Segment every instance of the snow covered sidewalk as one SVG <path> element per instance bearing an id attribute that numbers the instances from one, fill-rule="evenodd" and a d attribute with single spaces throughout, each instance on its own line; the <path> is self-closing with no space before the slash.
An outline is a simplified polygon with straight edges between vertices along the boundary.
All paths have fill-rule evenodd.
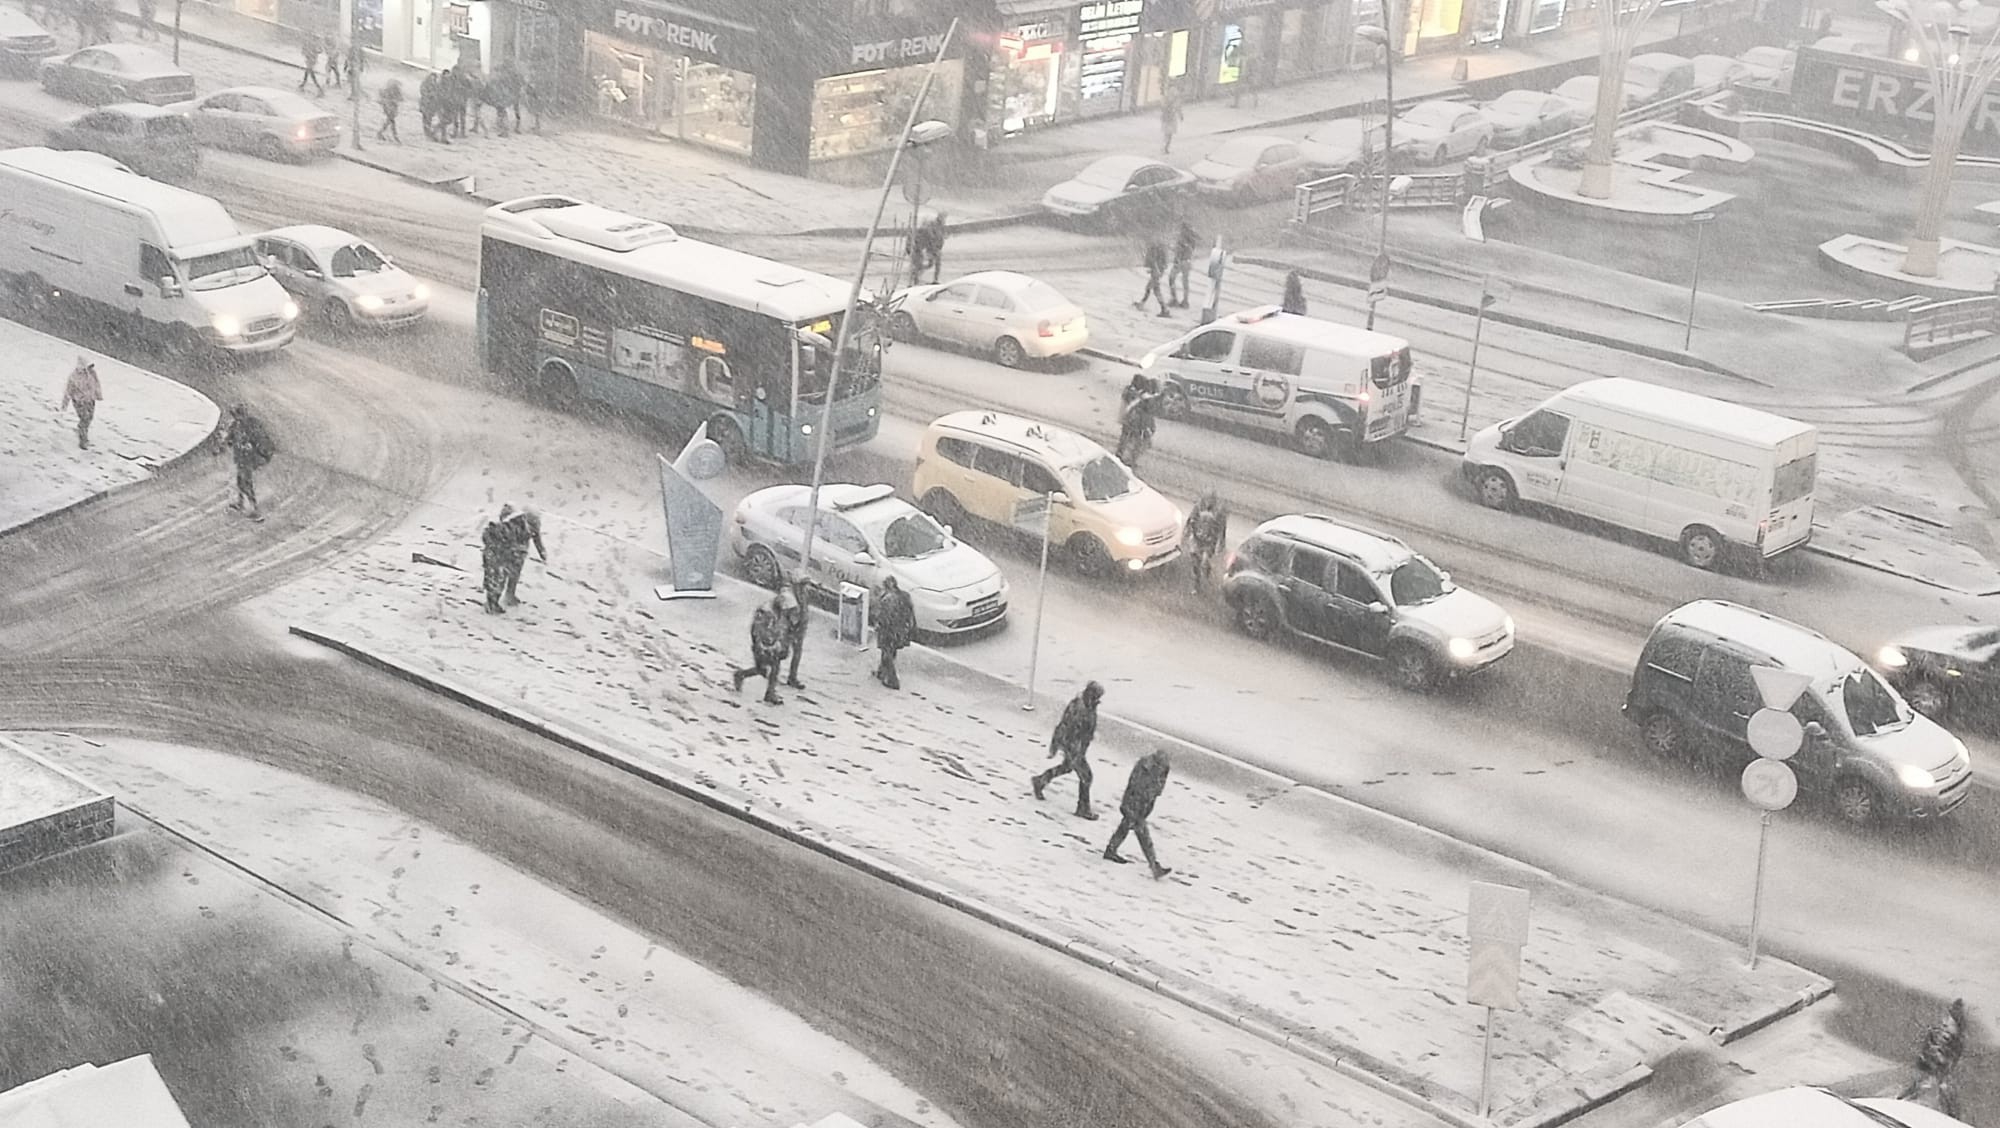
<path id="1" fill-rule="evenodd" d="M 180 383 L 14 323 L 0 319 L 0 355 L 9 355 L 10 376 L 0 383 L 0 533 L 150 476 L 161 466 L 198 446 L 213 433 L 221 412 L 206 396 Z M 74 411 L 59 409 L 68 375 L 80 355 L 95 364 L 104 393 L 91 430 L 91 449 L 78 449 Z"/>
<path id="2" fill-rule="evenodd" d="M 836 644 L 817 621 L 803 672 L 809 687 L 775 709 L 729 689 L 729 670 L 745 658 L 747 620 L 761 593 L 726 580 L 716 601 L 659 604 L 650 589 L 664 577 L 655 498 L 606 484 L 583 465 L 471 469 L 381 543 L 258 601 L 257 610 L 487 694 L 601 743 L 653 770 L 680 777 L 1125 962 L 1171 987 L 1260 1022 L 1464 1116 L 1478 1097 L 1481 1011 L 1464 1003 L 1466 898 L 1469 880 L 1500 880 L 1534 890 L 1534 928 L 1521 973 L 1525 1010 L 1501 1017 L 1494 1074 L 1499 1123 L 1529 1122 L 1584 1101 L 1685 1039 L 1745 1027 L 1825 987 L 1820 977 L 1773 960 L 1746 974 L 1737 946 L 1375 812 L 1190 748 L 1175 746 L 1176 774 L 1151 824 L 1172 877 L 1155 883 L 1141 865 L 1111 866 L 1098 857 L 1114 823 L 1074 819 L 1072 783 L 1059 781 L 1039 805 L 1027 792 L 1067 686 L 1024 715 L 1018 689 L 921 650 L 906 661 L 902 695 L 872 684 L 872 659 Z M 522 606 L 503 617 L 485 615 L 477 593 L 477 523 L 502 500 L 533 504 L 547 514 L 551 564 L 529 566 Z M 1130 764 L 1158 742 L 1107 719 L 1095 751 L 1098 807 L 1112 817 Z M 415 552 L 456 566 L 412 563 Z"/>

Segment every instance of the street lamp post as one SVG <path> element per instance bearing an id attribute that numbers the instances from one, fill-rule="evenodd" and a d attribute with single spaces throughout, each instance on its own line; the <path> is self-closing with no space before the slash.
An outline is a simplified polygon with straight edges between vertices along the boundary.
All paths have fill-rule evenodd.
<path id="1" fill-rule="evenodd" d="M 347 0 L 350 12 L 347 58 L 340 61 L 348 70 L 347 77 L 350 90 L 352 133 L 352 146 L 357 151 L 363 150 L 362 125 L 362 92 L 359 63 L 363 54 L 361 42 L 361 0 Z"/>
<path id="2" fill-rule="evenodd" d="M 1716 213 L 1704 212 L 1691 216 L 1690 221 L 1695 225 L 1695 234 L 1693 258 L 1687 315 L 1685 326 L 1683 352 L 1690 351 L 1702 258 L 1703 234 L 1708 223 L 1716 218 Z"/>
<path id="3" fill-rule="evenodd" d="M 2000 20 L 1975 37 L 1965 18 L 1980 7 L 1976 0 L 1962 0 L 1956 5 L 1940 1 L 1919 7 L 1908 0 L 1878 0 L 1876 7 L 1903 23 L 1930 81 L 1933 134 L 1928 165 L 1919 189 L 1915 222 L 1902 269 L 1904 273 L 1924 277 L 1937 276 L 1941 232 L 1956 163 L 1965 130 L 1983 104 L 1986 91 L 2000 71 Z"/>
<path id="4" fill-rule="evenodd" d="M 935 57 L 927 69 L 890 158 L 876 208 L 867 231 L 858 264 L 835 339 L 820 420 L 815 435 L 815 455 L 800 557 L 801 567 L 809 569 L 819 513 L 818 504 L 831 437 L 831 417 L 850 336 L 875 241 L 893 188 L 901 158 L 907 148 L 941 139 L 948 131 L 924 130 L 921 140 L 918 135 L 919 118 L 960 22 L 954 16 L 938 46 Z"/>
<path id="5" fill-rule="evenodd" d="M 1609 0 L 1598 5 L 1600 63 L 1597 72 L 1597 99 L 1591 134 L 1578 191 L 1581 196 L 1603 200 L 1612 196 L 1615 137 L 1623 107 L 1625 68 L 1643 27 L 1661 5 L 1662 0 L 1643 0 L 1629 7 L 1620 0 Z"/>
<path id="6" fill-rule="evenodd" d="M 1385 54 L 1385 103 L 1378 244 L 1376 264 L 1385 264 L 1389 261 L 1387 251 L 1393 156 L 1394 90 L 1395 62 L 1400 49 L 1391 30 L 1396 25 L 1393 0 L 1387 0 L 1383 9 L 1386 27 L 1364 25 L 1356 29 L 1356 34 L 1363 39 L 1381 44 Z M 1382 269 L 1382 278 L 1371 277 L 1371 291 L 1367 310 L 1366 329 L 1374 330 L 1378 301 L 1374 294 L 1386 281 L 1386 269 Z"/>

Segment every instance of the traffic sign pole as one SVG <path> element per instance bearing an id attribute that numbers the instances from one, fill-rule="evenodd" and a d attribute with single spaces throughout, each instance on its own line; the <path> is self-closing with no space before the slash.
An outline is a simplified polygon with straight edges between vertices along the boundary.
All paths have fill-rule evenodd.
<path id="1" fill-rule="evenodd" d="M 1744 768 L 1740 785 L 1747 800 L 1761 812 L 1748 941 L 1748 965 L 1754 971 L 1758 962 L 1768 846 L 1772 812 L 1788 808 L 1798 795 L 1797 774 L 1784 762 L 1798 753 L 1806 737 L 1804 728 L 1789 710 L 1810 682 L 1804 674 L 1773 667 L 1753 666 L 1750 671 L 1764 705 L 1749 717 L 1746 736 L 1757 758 Z"/>
<path id="2" fill-rule="evenodd" d="M 1760 818 L 1760 829 L 1748 946 L 1749 968 L 1755 970 L 1758 960 L 1765 871 L 1772 812 L 1763 811 Z"/>
<path id="3" fill-rule="evenodd" d="M 1045 508 L 1042 512 L 1040 566 L 1038 582 L 1037 602 L 1029 671 L 1026 686 L 1026 697 L 1022 709 L 1031 712 L 1035 709 L 1034 696 L 1046 598 L 1050 532 L 1054 494 L 1048 494 L 1043 499 Z"/>
<path id="4" fill-rule="evenodd" d="M 1487 1006 L 1483 1041 L 1483 1054 L 1479 1109 L 1479 1118 L 1484 1120 L 1489 1118 L 1493 1033 L 1495 1014 L 1493 1006 Z"/>

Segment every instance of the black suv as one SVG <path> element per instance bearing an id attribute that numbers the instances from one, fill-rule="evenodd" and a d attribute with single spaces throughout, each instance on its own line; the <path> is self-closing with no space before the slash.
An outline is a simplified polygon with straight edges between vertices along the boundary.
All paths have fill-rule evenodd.
<path id="1" fill-rule="evenodd" d="M 1229 559 L 1223 593 L 1240 629 L 1255 638 L 1296 635 L 1388 661 L 1398 683 L 1415 690 L 1492 665 L 1512 650 L 1515 623 L 1500 607 L 1451 583 L 1450 577 L 1398 539 L 1315 515 L 1288 515 L 1261 524 Z"/>
<path id="2" fill-rule="evenodd" d="M 1897 688 L 1913 708 L 1936 721 L 1964 709 L 1992 711 L 2000 702 L 2000 627 L 1936 626 L 1910 631 L 1877 651 L 1875 664 L 1889 682 Z"/>

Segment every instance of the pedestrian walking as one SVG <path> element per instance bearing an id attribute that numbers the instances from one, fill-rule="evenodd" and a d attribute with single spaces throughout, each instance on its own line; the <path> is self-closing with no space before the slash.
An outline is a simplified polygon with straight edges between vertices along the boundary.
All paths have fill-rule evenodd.
<path id="1" fill-rule="evenodd" d="M 324 94 L 324 88 L 319 73 L 319 62 L 322 51 L 321 37 L 316 32 L 308 32 L 303 34 L 300 45 L 302 65 L 302 76 L 298 86 L 299 91 L 303 91 L 309 83 L 313 86 L 316 94 Z"/>
<path id="2" fill-rule="evenodd" d="M 874 605 L 877 641 L 881 656 L 875 676 L 880 683 L 893 690 L 900 690 L 900 685 L 896 664 L 897 653 L 911 644 L 915 631 L 915 615 L 911 598 L 897 583 L 894 577 L 885 577 Z"/>
<path id="3" fill-rule="evenodd" d="M 326 76 L 330 86 L 337 88 L 342 85 L 342 70 L 346 55 L 345 47 L 332 38 L 328 37 L 324 43 Z"/>
<path id="4" fill-rule="evenodd" d="M 1160 126 L 1162 137 L 1162 156 L 1170 154 L 1173 141 L 1184 116 L 1177 92 L 1169 90 L 1161 103 Z"/>
<path id="5" fill-rule="evenodd" d="M 137 0 L 137 38 L 157 41 L 161 38 L 157 23 L 157 12 L 158 0 Z"/>
<path id="6" fill-rule="evenodd" d="M 1189 223 L 1184 220 L 1179 224 L 1172 251 L 1172 262 L 1169 277 L 1170 305 L 1180 308 L 1188 308 L 1190 304 L 1190 282 L 1192 257 L 1198 243 L 1198 237 Z"/>
<path id="7" fill-rule="evenodd" d="M 426 138 L 448 145 L 450 140 L 446 134 L 447 122 L 444 111 L 444 93 L 440 76 L 434 72 L 426 75 L 420 83 L 418 101 L 420 115 Z"/>
<path id="8" fill-rule="evenodd" d="M 1228 512 L 1213 489 L 1204 492 L 1188 517 L 1184 531 L 1184 539 L 1189 547 L 1189 559 L 1195 589 L 1202 592 L 1213 575 L 1214 561 L 1227 543 Z"/>
<path id="9" fill-rule="evenodd" d="M 1051 757 L 1061 757 L 1060 763 L 1032 777 L 1031 784 L 1034 797 L 1041 801 L 1047 785 L 1060 776 L 1073 773 L 1077 777 L 1078 797 L 1075 815 L 1092 821 L 1098 818 L 1090 803 L 1090 791 L 1093 775 L 1086 757 L 1096 730 L 1098 706 L 1104 691 L 1099 683 L 1091 681 L 1067 704 L 1051 738 L 1049 748 Z"/>
<path id="10" fill-rule="evenodd" d="M 354 96 L 358 101 L 366 92 L 361 85 L 361 76 L 365 63 L 364 49 L 358 41 L 347 45 L 344 52 L 345 58 L 345 78 Z"/>
<path id="11" fill-rule="evenodd" d="M 1118 850 L 1128 834 L 1135 835 L 1156 881 L 1173 871 L 1159 863 L 1147 823 L 1157 801 L 1163 792 L 1172 768 L 1166 750 L 1157 749 L 1140 759 L 1131 772 L 1120 802 L 1121 819 L 1102 855 L 1106 860 L 1122 864 L 1127 861 Z"/>
<path id="12" fill-rule="evenodd" d="M 1168 248 L 1156 237 L 1148 239 L 1144 250 L 1143 261 L 1147 276 L 1146 288 L 1139 299 L 1134 303 L 1136 309 L 1144 309 L 1149 298 L 1158 302 L 1158 317 L 1165 318 L 1170 316 L 1166 301 L 1165 276 L 1169 265 Z"/>
<path id="13" fill-rule="evenodd" d="M 490 614 L 504 614 L 503 596 L 505 595 L 511 549 L 511 533 L 507 526 L 507 519 L 511 514 L 511 505 L 503 505 L 500 516 L 487 522 L 481 531 L 482 586 L 486 612 Z"/>
<path id="14" fill-rule="evenodd" d="M 942 252 L 947 233 L 945 216 L 942 212 L 934 214 L 913 233 L 911 241 L 912 271 L 912 285 L 921 284 L 924 271 L 928 269 L 931 275 L 931 283 L 936 284 L 939 280 Z"/>
<path id="15" fill-rule="evenodd" d="M 401 145 L 397 120 L 404 97 L 404 93 L 399 81 L 391 77 L 382 87 L 378 93 L 378 103 L 383 115 L 383 123 L 378 129 L 377 140 L 394 140 L 397 144 Z"/>
<path id="16" fill-rule="evenodd" d="M 789 582 L 793 597 L 791 606 L 787 609 L 786 628 L 786 637 L 790 661 L 785 684 L 789 687 L 801 690 L 806 688 L 798 676 L 809 619 L 809 602 L 811 583 L 804 575 L 798 575 Z"/>
<path id="17" fill-rule="evenodd" d="M 1138 372 L 1121 392 L 1120 429 L 1116 450 L 1117 457 L 1130 469 L 1136 469 L 1137 462 L 1149 447 L 1154 433 L 1157 405 L 1161 397 L 1161 389 L 1158 382 Z"/>
<path id="18" fill-rule="evenodd" d="M 546 564 L 547 556 L 541 530 L 541 521 L 538 513 L 526 508 L 515 510 L 511 505 L 502 507 L 501 523 L 505 528 L 506 566 L 503 602 L 506 607 L 519 605 L 517 590 L 531 545 L 541 562 Z"/>
<path id="19" fill-rule="evenodd" d="M 236 497 L 229 507 L 259 522 L 263 521 L 255 486 L 255 473 L 269 463 L 276 452 L 276 446 L 263 422 L 250 412 L 246 404 L 239 402 L 231 406 L 229 422 L 221 437 L 221 446 L 214 452 L 218 454 L 225 448 L 231 453 L 236 473 Z"/>
<path id="20" fill-rule="evenodd" d="M 1915 1099 L 1926 1086 L 1935 1086 L 1940 1110 L 1947 1116 L 1959 1117 L 1959 1107 L 1952 1075 L 1965 1050 L 1966 1005 L 1961 997 L 1951 1002 L 1938 1021 L 1927 1027 L 1919 1041 L 1916 1065 L 1917 1075 L 1899 1095 L 1902 1100 Z"/>
<path id="21" fill-rule="evenodd" d="M 786 653 L 787 634 L 785 618 L 788 604 L 795 601 L 790 588 L 781 586 L 780 590 L 754 613 L 750 628 L 750 639 L 753 661 L 751 666 L 734 670 L 732 674 L 733 689 L 739 692 L 744 679 L 762 674 L 767 680 L 764 702 L 775 705 L 784 703 L 775 690 Z"/>
<path id="22" fill-rule="evenodd" d="M 79 354 L 76 365 L 68 376 L 62 401 L 58 408 L 59 412 L 73 406 L 77 415 L 76 432 L 79 449 L 89 450 L 89 431 L 97 405 L 103 398 L 101 384 L 94 365 Z"/>
<path id="23" fill-rule="evenodd" d="M 1307 305 L 1303 290 L 1303 281 L 1300 271 L 1292 270 L 1287 275 L 1281 300 L 1281 312 L 1303 316 L 1307 315 Z"/>

